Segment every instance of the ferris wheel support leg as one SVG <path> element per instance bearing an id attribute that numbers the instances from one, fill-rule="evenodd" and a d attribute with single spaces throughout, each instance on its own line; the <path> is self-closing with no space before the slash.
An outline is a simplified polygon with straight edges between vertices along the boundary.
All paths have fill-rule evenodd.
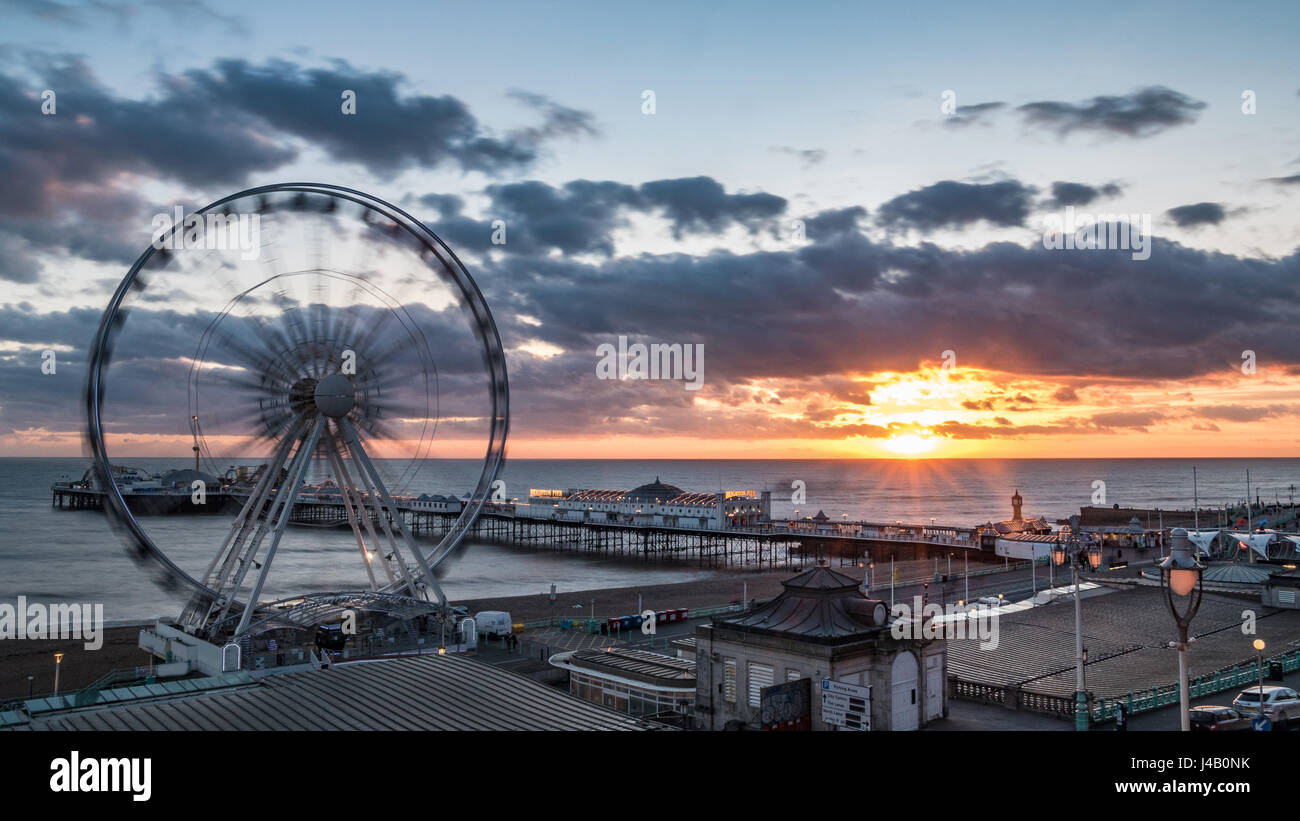
<path id="1" fill-rule="evenodd" d="M 238 515 L 224 541 L 220 550 L 214 557 L 202 578 L 204 583 L 210 585 L 214 582 L 213 573 L 217 564 L 233 545 L 236 554 L 247 535 L 249 523 L 257 520 L 256 512 L 260 510 L 270 492 L 281 468 L 287 459 L 292 445 L 301 435 L 300 424 L 278 446 L 272 460 L 250 496 Z M 231 560 L 229 555 L 223 565 L 223 577 L 228 570 Z"/>
<path id="2" fill-rule="evenodd" d="M 234 565 L 250 532 L 256 528 L 257 513 L 264 504 L 295 441 L 301 436 L 302 425 L 297 423 L 277 448 L 273 457 L 250 497 L 240 512 L 224 540 L 220 550 L 215 554 L 202 579 L 203 584 L 216 589 L 218 597 L 205 601 L 207 597 L 197 593 L 182 614 L 182 623 L 202 628 L 214 610 L 228 604 L 232 594 L 227 590 L 223 580 L 231 577 Z M 218 562 L 222 563 L 220 571 L 214 575 Z"/>
<path id="3" fill-rule="evenodd" d="M 437 597 L 439 604 L 445 606 L 447 602 L 446 596 L 434 577 L 426 561 L 414 543 L 409 531 L 401 519 L 401 515 L 368 456 L 362 447 L 353 427 L 345 416 L 338 420 L 350 447 L 355 447 L 355 455 L 365 471 L 369 473 L 385 504 L 393 515 L 393 524 L 399 529 L 408 549 L 418 566 L 426 585 Z"/>
<path id="4" fill-rule="evenodd" d="M 350 478 L 346 474 L 341 463 L 341 458 L 335 444 L 334 437 L 331 436 L 327 449 L 329 461 L 335 474 L 337 484 L 343 500 L 349 523 L 359 548 L 368 577 L 371 591 L 376 591 L 378 587 L 370 559 L 370 552 L 365 543 L 358 520 L 358 516 L 353 507 L 349 490 L 351 483 Z"/>
<path id="5" fill-rule="evenodd" d="M 391 557 L 396 560 L 397 574 L 393 573 L 391 562 L 386 560 L 383 565 L 393 588 L 382 592 L 391 592 L 404 586 L 412 598 L 419 598 L 419 592 L 399 548 L 390 523 L 384 513 L 383 504 L 380 493 L 371 482 L 369 475 L 358 459 L 358 473 L 374 516 L 367 516 L 365 520 L 370 533 L 374 536 L 375 531 L 373 521 L 377 520 L 387 539 Z M 375 536 L 375 545 L 381 545 L 379 538 Z"/>
<path id="6" fill-rule="evenodd" d="M 235 540 L 236 548 L 232 550 L 221 570 L 221 584 L 222 600 L 211 607 L 208 615 L 220 605 L 220 610 L 210 623 L 224 622 L 235 603 L 249 569 L 253 566 L 256 555 L 267 532 L 271 530 L 287 498 L 291 510 L 293 498 L 286 488 L 297 488 L 293 478 L 298 472 L 303 452 L 303 446 L 310 430 L 308 422 L 302 421 L 295 426 L 284 450 L 284 457 L 271 467 L 271 484 L 268 488 L 268 494 L 275 489 L 274 485 L 294 443 L 298 444 L 299 448 L 285 472 L 285 484 L 275 494 L 262 518 L 255 516 L 244 523 L 244 529 Z"/>
<path id="7" fill-rule="evenodd" d="M 317 447 L 325 421 L 323 417 L 317 419 L 311 433 L 295 455 L 294 464 L 289 478 L 290 490 L 280 512 L 279 519 L 276 524 L 273 538 L 265 556 L 233 637 L 236 639 L 244 633 L 255 609 L 278 546 L 288 522 L 298 492 L 298 488 Z M 250 554 L 249 564 L 253 558 Z"/>

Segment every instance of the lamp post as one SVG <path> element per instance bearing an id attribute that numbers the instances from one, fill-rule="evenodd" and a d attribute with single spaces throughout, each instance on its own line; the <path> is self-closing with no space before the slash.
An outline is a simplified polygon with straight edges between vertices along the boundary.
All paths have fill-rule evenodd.
<path id="1" fill-rule="evenodd" d="M 1200 605 L 1202 596 L 1202 574 L 1204 567 L 1194 555 L 1186 530 L 1182 528 L 1175 528 L 1171 534 L 1171 552 L 1160 564 L 1162 585 L 1166 593 L 1166 599 L 1178 629 L 1179 675 L 1179 685 L 1182 731 L 1190 731 L 1190 703 L 1188 661 L 1189 627 Z"/>
<path id="2" fill-rule="evenodd" d="M 55 653 L 54 656 L 56 668 L 55 667 L 54 688 L 54 695 L 58 696 L 59 686 L 59 675 L 61 663 L 64 653 Z"/>
<path id="3" fill-rule="evenodd" d="M 1068 560 L 1072 573 L 1074 592 L 1076 639 L 1075 644 L 1076 666 L 1076 698 L 1075 721 L 1077 731 L 1085 731 L 1089 728 L 1090 718 L 1087 700 L 1085 669 L 1086 656 L 1082 639 L 1080 582 L 1079 575 L 1081 569 L 1087 567 L 1095 570 L 1100 565 L 1101 553 L 1100 547 L 1094 544 L 1088 547 L 1081 538 L 1080 517 L 1076 515 L 1070 517 L 1068 542 L 1063 543 L 1058 535 L 1052 550 L 1052 561 L 1055 566 L 1064 566 Z"/>
<path id="4" fill-rule="evenodd" d="M 1258 638 L 1253 641 L 1254 648 L 1257 652 L 1258 656 L 1258 661 L 1259 705 L 1260 717 L 1264 715 L 1264 707 L 1263 660 L 1263 652 L 1266 646 L 1264 640 Z"/>

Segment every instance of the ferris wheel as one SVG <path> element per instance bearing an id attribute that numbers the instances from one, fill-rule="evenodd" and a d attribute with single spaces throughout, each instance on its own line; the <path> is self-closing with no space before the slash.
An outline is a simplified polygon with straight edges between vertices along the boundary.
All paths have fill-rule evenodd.
<path id="1" fill-rule="evenodd" d="M 324 184 L 292 183 L 248 189 L 156 227 L 154 240 L 123 279 L 106 309 L 91 347 L 87 381 L 88 439 L 107 504 L 128 535 L 134 554 L 167 589 L 188 596 L 179 624 L 194 633 L 241 637 L 264 610 L 268 580 L 296 510 L 314 503 L 342 511 L 371 593 L 447 604 L 435 571 L 455 552 L 474 523 L 504 462 L 509 417 L 505 356 L 495 323 L 476 283 L 449 247 L 418 221 L 393 205 L 353 190 Z M 199 573 L 194 547 L 182 561 L 130 510 L 114 477 L 112 451 L 141 441 L 174 442 L 180 437 L 193 452 L 197 477 L 220 477 L 213 494 L 238 511 Z M 413 484 L 429 458 L 440 455 L 443 441 L 484 448 L 481 469 L 457 519 L 436 545 L 422 551 L 403 516 L 399 493 Z M 256 466 L 234 467 L 253 456 Z"/>

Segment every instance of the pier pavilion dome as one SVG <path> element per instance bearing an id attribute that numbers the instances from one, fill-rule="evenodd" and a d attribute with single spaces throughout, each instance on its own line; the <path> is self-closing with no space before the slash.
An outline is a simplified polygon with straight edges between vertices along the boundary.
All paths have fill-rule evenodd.
<path id="1" fill-rule="evenodd" d="M 627 493 L 625 500 L 645 503 L 664 502 L 682 495 L 686 492 L 680 488 L 669 484 L 662 483 L 657 476 L 655 481 L 635 488 Z"/>

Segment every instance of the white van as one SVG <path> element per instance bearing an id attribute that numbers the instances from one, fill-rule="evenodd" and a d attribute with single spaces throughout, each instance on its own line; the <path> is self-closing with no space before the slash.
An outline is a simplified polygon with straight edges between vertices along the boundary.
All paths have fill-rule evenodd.
<path id="1" fill-rule="evenodd" d="M 497 637 L 508 635 L 514 632 L 510 614 L 505 611 L 479 611 L 474 617 L 476 632 L 482 635 Z"/>

